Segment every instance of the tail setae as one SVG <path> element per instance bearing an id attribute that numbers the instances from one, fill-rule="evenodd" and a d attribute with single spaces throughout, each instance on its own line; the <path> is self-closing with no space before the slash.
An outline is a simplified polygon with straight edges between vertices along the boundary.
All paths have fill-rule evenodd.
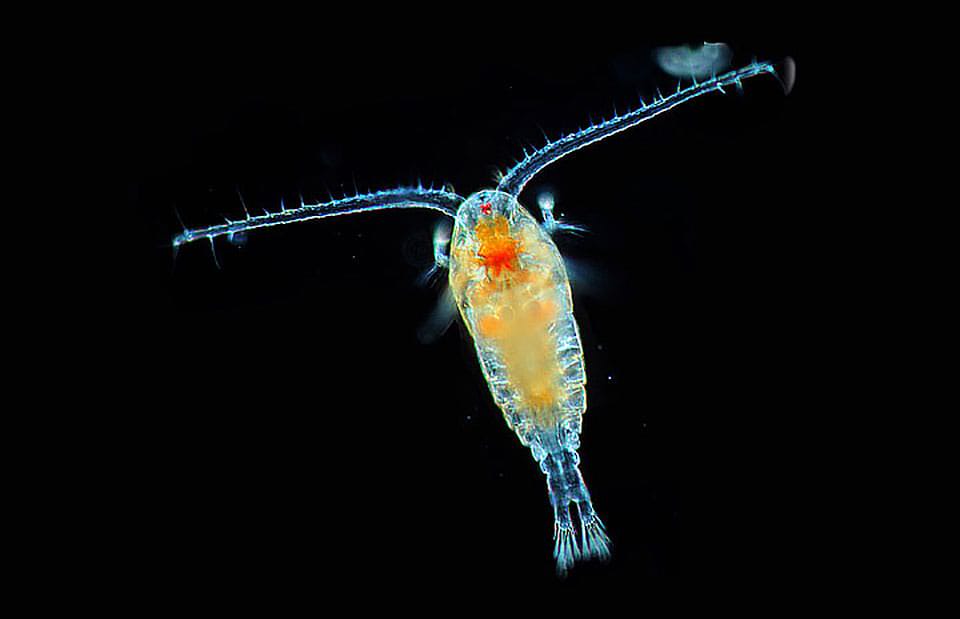
<path id="1" fill-rule="evenodd" d="M 540 430 L 530 443 L 533 453 L 546 477 L 549 495 L 555 518 L 554 535 L 555 544 L 554 551 L 558 575 L 564 576 L 576 561 L 594 559 L 607 560 L 610 556 L 610 540 L 599 517 L 593 508 L 590 496 L 579 469 L 580 458 L 573 445 L 564 445 L 567 441 L 560 441 L 557 432 Z M 571 511 L 571 503 L 575 504 L 580 523 L 579 545 Z"/>

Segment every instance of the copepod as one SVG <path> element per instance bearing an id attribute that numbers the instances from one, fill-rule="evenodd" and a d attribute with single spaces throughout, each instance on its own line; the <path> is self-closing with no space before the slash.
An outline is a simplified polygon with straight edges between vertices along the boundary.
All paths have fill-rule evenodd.
<path id="1" fill-rule="evenodd" d="M 374 210 L 415 208 L 433 210 L 454 219 L 452 236 L 434 235 L 435 268 L 449 268 L 448 285 L 457 309 L 474 342 L 478 360 L 494 400 L 522 444 L 528 447 L 544 474 L 554 515 L 555 558 L 558 573 L 564 575 L 577 559 L 608 558 L 610 543 L 579 470 L 580 435 L 586 402 L 584 358 L 565 266 L 551 235 L 576 227 L 553 218 L 553 199 L 540 200 L 540 223 L 517 200 L 525 185 L 539 172 L 565 155 L 639 124 L 684 103 L 713 92 L 725 93 L 730 85 L 740 91 L 743 81 L 767 73 L 780 79 L 772 63 L 756 61 L 741 68 L 684 87 L 679 82 L 674 94 L 659 96 L 633 110 L 553 140 L 529 153 L 501 177 L 496 189 L 484 190 L 464 198 L 448 188 L 408 187 L 347 196 L 324 203 L 305 204 L 251 217 L 244 204 L 245 218 L 211 226 L 184 230 L 173 238 L 173 248 L 205 239 L 215 251 L 214 239 L 223 235 L 234 242 L 243 241 L 250 230 Z M 792 86 L 796 67 L 789 57 L 783 62 L 781 83 L 787 93 Z M 580 520 L 579 544 L 570 507 L 574 503 Z"/>
<path id="2" fill-rule="evenodd" d="M 546 231 L 512 195 L 491 189 L 471 195 L 458 209 L 450 242 L 449 259 L 449 284 L 461 317 L 473 339 L 480 366 L 494 400 L 522 444 L 529 447 L 545 476 L 555 519 L 555 555 L 559 572 L 565 572 L 577 558 L 609 557 L 608 540 L 579 470 L 578 448 L 582 416 L 586 409 L 586 378 L 580 334 L 573 313 L 571 291 L 564 263 L 554 242 Z M 581 544 L 578 548 L 570 512 L 571 502 L 577 506 L 581 522 Z"/>

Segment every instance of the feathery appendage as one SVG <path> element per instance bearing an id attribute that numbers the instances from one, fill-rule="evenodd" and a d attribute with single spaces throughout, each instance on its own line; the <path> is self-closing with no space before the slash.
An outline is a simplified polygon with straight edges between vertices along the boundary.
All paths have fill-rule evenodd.
<path id="1" fill-rule="evenodd" d="M 581 558 L 581 554 L 576 542 L 576 532 L 571 522 L 564 525 L 555 524 L 554 539 L 555 542 L 553 555 L 556 561 L 556 568 L 559 576 L 564 577 L 573 566 L 575 562 Z"/>
<path id="2" fill-rule="evenodd" d="M 594 514 L 589 518 L 585 518 L 581 511 L 582 553 L 585 558 L 594 558 L 604 561 L 610 560 L 610 540 L 606 532 L 603 524 L 599 517 Z"/>
<path id="3" fill-rule="evenodd" d="M 365 194 L 360 194 L 320 204 L 308 205 L 301 203 L 299 207 L 256 216 L 247 215 L 241 220 L 201 228 L 187 229 L 173 238 L 173 246 L 177 247 L 186 243 L 204 239 L 212 240 L 220 236 L 235 236 L 254 229 L 282 225 L 309 220 L 376 210 L 406 208 L 415 208 L 435 210 L 453 218 L 457 208 L 464 198 L 452 192 L 440 189 L 414 187 L 379 191 Z"/>
<path id="4" fill-rule="evenodd" d="M 637 125 L 678 105 L 714 91 L 725 92 L 724 87 L 734 85 L 739 89 L 743 80 L 767 73 L 776 76 L 776 70 L 770 62 L 754 62 L 746 66 L 699 83 L 695 80 L 685 88 L 681 88 L 679 82 L 676 92 L 668 96 L 657 96 L 652 103 L 644 103 L 637 109 L 567 135 L 529 153 L 500 179 L 497 190 L 517 196 L 528 181 L 547 166 L 568 154 L 593 143 Z"/>

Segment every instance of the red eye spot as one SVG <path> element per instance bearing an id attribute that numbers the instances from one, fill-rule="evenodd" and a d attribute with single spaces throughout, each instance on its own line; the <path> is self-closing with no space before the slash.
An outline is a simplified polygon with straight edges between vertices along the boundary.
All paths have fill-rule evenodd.
<path id="1" fill-rule="evenodd" d="M 481 212 L 485 215 L 490 215 L 492 211 L 492 207 L 490 203 L 484 203 L 480 205 L 480 207 Z"/>

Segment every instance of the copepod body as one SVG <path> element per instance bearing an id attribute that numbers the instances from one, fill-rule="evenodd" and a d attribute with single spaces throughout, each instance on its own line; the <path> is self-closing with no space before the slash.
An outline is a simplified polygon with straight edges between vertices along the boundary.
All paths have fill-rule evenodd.
<path id="1" fill-rule="evenodd" d="M 578 450 L 582 416 L 586 408 L 585 376 L 582 346 L 573 312 L 572 297 L 564 262 L 548 233 L 512 195 L 489 189 L 471 195 L 457 210 L 450 248 L 449 281 L 458 309 L 473 339 L 480 365 L 494 400 L 523 445 L 527 446 L 545 474 L 555 517 L 555 554 L 558 572 L 564 573 L 577 558 L 607 557 L 609 541 L 591 503 L 590 496 L 580 474 Z M 570 512 L 571 502 L 577 506 L 581 521 L 581 552 Z"/>

